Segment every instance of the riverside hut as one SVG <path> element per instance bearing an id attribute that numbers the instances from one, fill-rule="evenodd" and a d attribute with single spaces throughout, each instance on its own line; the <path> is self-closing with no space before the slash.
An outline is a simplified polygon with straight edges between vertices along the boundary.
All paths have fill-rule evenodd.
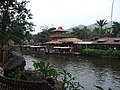
<path id="1" fill-rule="evenodd" d="M 107 49 L 120 50 L 120 38 L 119 37 L 115 37 L 107 38 L 109 37 L 105 38 L 100 38 L 93 42 L 92 45 L 95 45 L 95 48 L 98 49 L 105 49 L 106 50 Z"/>
<path id="2" fill-rule="evenodd" d="M 75 51 L 76 47 L 76 44 L 74 43 L 82 42 L 82 40 L 77 38 L 70 38 L 67 34 L 68 31 L 63 29 L 62 27 L 57 28 L 59 29 L 53 30 L 53 33 L 55 33 L 51 35 L 52 41 L 49 41 L 44 44 L 47 45 L 49 53 L 72 53 L 73 54 L 76 50 Z"/>

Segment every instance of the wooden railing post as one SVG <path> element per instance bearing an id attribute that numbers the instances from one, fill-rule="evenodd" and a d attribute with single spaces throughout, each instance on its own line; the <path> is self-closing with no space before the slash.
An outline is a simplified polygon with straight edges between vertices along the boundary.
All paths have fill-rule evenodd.
<path id="1" fill-rule="evenodd" d="M 2 60 L 3 66 L 8 60 L 8 46 L 6 45 L 4 45 L 2 49 L 3 49 L 2 52 Z"/>

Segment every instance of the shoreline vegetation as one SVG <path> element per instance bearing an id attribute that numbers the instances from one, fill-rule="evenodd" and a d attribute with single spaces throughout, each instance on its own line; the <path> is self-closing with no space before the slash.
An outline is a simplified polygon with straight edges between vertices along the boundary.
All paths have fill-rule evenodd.
<path id="1" fill-rule="evenodd" d="M 97 57 L 106 58 L 112 58 L 119 59 L 120 57 L 120 51 L 118 50 L 111 50 L 113 49 L 107 50 L 96 49 L 84 48 L 86 49 L 82 49 L 82 53 L 80 54 L 84 55 Z"/>

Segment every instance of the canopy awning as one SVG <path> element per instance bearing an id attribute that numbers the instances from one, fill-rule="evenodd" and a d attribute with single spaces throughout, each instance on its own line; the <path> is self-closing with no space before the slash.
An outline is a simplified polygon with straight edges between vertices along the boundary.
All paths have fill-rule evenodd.
<path id="1" fill-rule="evenodd" d="M 70 49 L 74 47 L 54 47 L 52 48 L 59 49 Z"/>
<path id="2" fill-rule="evenodd" d="M 62 44 L 62 42 L 56 41 L 48 41 L 50 42 L 46 42 L 46 44 Z"/>

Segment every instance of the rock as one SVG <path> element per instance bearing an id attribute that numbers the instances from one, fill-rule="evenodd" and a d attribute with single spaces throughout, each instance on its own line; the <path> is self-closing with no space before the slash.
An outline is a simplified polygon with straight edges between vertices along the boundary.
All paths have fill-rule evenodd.
<path id="1" fill-rule="evenodd" d="M 56 89 L 54 90 L 61 90 L 62 88 L 63 82 L 61 81 L 56 81 L 55 83 L 55 87 Z M 62 90 L 67 90 L 65 88 Z"/>
<path id="2" fill-rule="evenodd" d="M 21 54 L 15 51 L 11 51 L 9 54 L 9 59 L 14 58 L 24 57 L 21 55 Z"/>
<path id="3" fill-rule="evenodd" d="M 24 70 L 21 76 L 21 79 L 24 80 L 29 81 L 33 81 L 33 78 L 36 77 L 37 71 L 33 70 Z M 37 81 L 39 81 L 39 78 L 37 78 Z"/>
<path id="4" fill-rule="evenodd" d="M 4 74 L 3 68 L 1 66 L 0 68 L 0 76 L 3 76 Z"/>
<path id="5" fill-rule="evenodd" d="M 14 46 L 14 41 L 12 40 L 8 40 L 8 44 L 11 48 L 12 47 Z"/>
<path id="6" fill-rule="evenodd" d="M 51 76 L 47 76 L 45 79 L 50 85 L 55 86 L 55 81 Z"/>
<path id="7" fill-rule="evenodd" d="M 9 60 L 3 67 L 4 72 L 4 76 L 9 77 L 9 74 L 19 68 L 20 70 L 24 70 L 24 68 L 26 64 L 25 58 L 20 54 L 14 51 L 12 53 L 11 51 L 12 57 L 13 58 L 9 58 Z"/>

